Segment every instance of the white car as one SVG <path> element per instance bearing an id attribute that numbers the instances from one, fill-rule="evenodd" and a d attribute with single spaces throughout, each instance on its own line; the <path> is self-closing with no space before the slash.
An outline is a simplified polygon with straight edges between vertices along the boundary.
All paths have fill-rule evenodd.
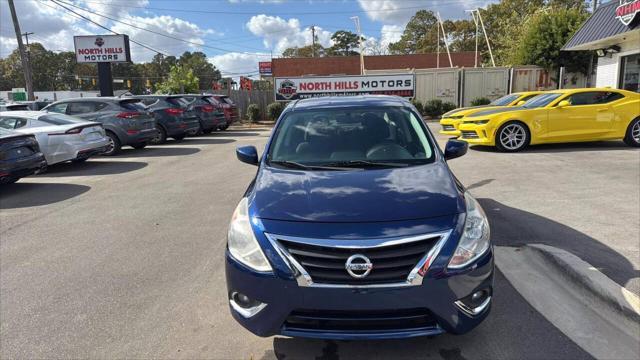
<path id="1" fill-rule="evenodd" d="M 37 111 L 9 111 L 0 113 L 0 127 L 22 133 L 35 135 L 41 150 L 44 154 L 48 165 L 68 161 L 81 162 L 92 156 L 105 152 L 110 141 L 106 136 L 104 129 L 100 123 L 84 121 L 67 115 Z"/>

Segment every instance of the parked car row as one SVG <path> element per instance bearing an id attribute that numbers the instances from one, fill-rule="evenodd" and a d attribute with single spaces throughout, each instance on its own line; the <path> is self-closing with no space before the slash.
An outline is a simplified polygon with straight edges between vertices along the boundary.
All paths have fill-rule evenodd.
<path id="1" fill-rule="evenodd" d="M 607 88 L 585 88 L 581 89 L 554 90 L 539 92 L 517 93 L 508 95 L 487 106 L 460 108 L 444 114 L 440 122 L 442 129 L 439 133 L 455 136 L 473 145 L 495 146 L 502 151 L 513 152 L 523 150 L 528 146 L 537 144 L 613 140 L 622 140 L 630 146 L 640 147 L 640 94 L 630 91 Z"/>
<path id="2" fill-rule="evenodd" d="M 218 130 L 225 130 L 237 119 L 235 106 L 222 95 L 151 95 L 122 97 L 102 97 L 67 99 L 50 104 L 41 111 L 0 111 L 0 183 L 12 183 L 23 177 L 44 171 L 47 166 L 66 161 L 80 162 L 99 154 L 110 156 L 119 153 L 123 145 L 141 149 L 150 144 L 163 144 L 169 137 L 179 141 L 188 136 L 193 136 Z M 41 157 L 45 162 L 38 162 Z"/>

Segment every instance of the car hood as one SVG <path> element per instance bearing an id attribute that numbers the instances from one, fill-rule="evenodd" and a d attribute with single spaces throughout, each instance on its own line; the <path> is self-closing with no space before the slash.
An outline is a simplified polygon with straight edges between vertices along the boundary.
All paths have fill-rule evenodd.
<path id="1" fill-rule="evenodd" d="M 484 116 L 507 112 L 516 111 L 526 109 L 524 108 L 519 106 L 515 106 L 513 107 L 501 107 L 483 110 L 474 113 L 470 116 L 476 117 L 480 116 Z"/>
<path id="2" fill-rule="evenodd" d="M 258 173 L 252 190 L 249 194 L 249 202 L 254 216 L 265 219 L 292 221 L 335 222 L 372 222 L 395 221 L 428 218 L 456 214 L 464 211 L 464 203 L 449 169 L 444 163 L 436 162 L 431 164 L 402 168 L 343 171 L 304 171 L 279 169 L 263 166 Z"/>
<path id="3" fill-rule="evenodd" d="M 452 110 L 442 115 L 443 118 L 451 116 L 464 111 L 476 109 L 479 109 L 490 106 L 488 105 L 479 105 L 481 106 L 477 106 L 463 107 Z"/>

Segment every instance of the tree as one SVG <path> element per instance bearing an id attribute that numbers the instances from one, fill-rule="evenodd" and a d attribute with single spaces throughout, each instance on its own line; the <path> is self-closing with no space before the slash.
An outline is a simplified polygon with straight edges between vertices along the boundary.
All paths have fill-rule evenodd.
<path id="1" fill-rule="evenodd" d="M 339 30 L 332 34 L 331 39 L 334 45 L 327 49 L 327 55 L 332 56 L 346 56 L 359 55 L 359 51 L 354 50 L 359 48 L 360 42 L 365 40 L 364 38 L 354 33 L 349 31 Z"/>
<path id="2" fill-rule="evenodd" d="M 211 89 L 213 82 L 217 82 L 221 77 L 220 71 L 212 64 L 207 60 L 207 56 L 202 52 L 192 52 L 194 53 L 188 52 L 183 53 L 177 61 L 179 65 L 192 69 L 194 74 L 199 78 L 199 89 Z"/>
<path id="3" fill-rule="evenodd" d="M 571 52 L 561 53 L 560 48 L 571 38 L 588 16 L 586 12 L 579 9 L 560 8 L 549 11 L 539 11 L 530 18 L 525 25 L 526 30 L 522 33 L 512 59 L 512 63 L 537 65 L 548 70 L 559 69 L 560 65 L 566 67 L 567 72 L 580 72 L 586 75 L 590 56 L 589 52 Z"/>
<path id="4" fill-rule="evenodd" d="M 181 65 L 174 65 L 169 72 L 168 78 L 163 82 L 156 84 L 156 92 L 159 93 L 169 94 L 182 93 L 195 93 L 199 91 L 199 79 L 194 74 L 193 70 Z"/>
<path id="5" fill-rule="evenodd" d="M 410 20 L 407 24 L 400 40 L 389 45 L 389 51 L 393 54 L 404 54 L 427 53 L 431 53 L 436 51 L 437 43 L 437 19 L 435 15 L 432 11 L 423 10 L 419 10 Z"/>
<path id="6" fill-rule="evenodd" d="M 323 46 L 316 42 L 315 49 L 315 54 L 313 50 L 314 49 L 313 45 L 309 45 L 302 47 L 294 47 L 285 49 L 282 54 L 283 57 L 291 58 L 300 57 L 314 57 L 314 53 L 316 57 L 322 57 L 326 55 L 326 50 Z"/>

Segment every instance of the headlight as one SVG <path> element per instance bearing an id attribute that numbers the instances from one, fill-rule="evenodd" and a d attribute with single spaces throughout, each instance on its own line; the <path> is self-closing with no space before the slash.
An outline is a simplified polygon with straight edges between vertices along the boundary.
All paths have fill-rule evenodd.
<path id="1" fill-rule="evenodd" d="M 457 269 L 465 267 L 474 262 L 488 250 L 490 246 L 490 231 L 488 221 L 484 212 L 478 202 L 467 192 L 465 193 L 466 215 L 464 229 L 458 245 L 449 263 L 448 268 Z"/>
<path id="2" fill-rule="evenodd" d="M 490 121 L 488 120 L 476 120 L 474 121 L 466 121 L 464 122 L 468 124 L 472 124 L 481 125 L 486 124 Z"/>
<path id="3" fill-rule="evenodd" d="M 247 266 L 257 271 L 264 272 L 273 271 L 271 267 L 254 235 L 248 213 L 248 203 L 247 198 L 243 198 L 238 205 L 233 214 L 229 229 L 227 238 L 229 251 L 233 258 Z"/>

